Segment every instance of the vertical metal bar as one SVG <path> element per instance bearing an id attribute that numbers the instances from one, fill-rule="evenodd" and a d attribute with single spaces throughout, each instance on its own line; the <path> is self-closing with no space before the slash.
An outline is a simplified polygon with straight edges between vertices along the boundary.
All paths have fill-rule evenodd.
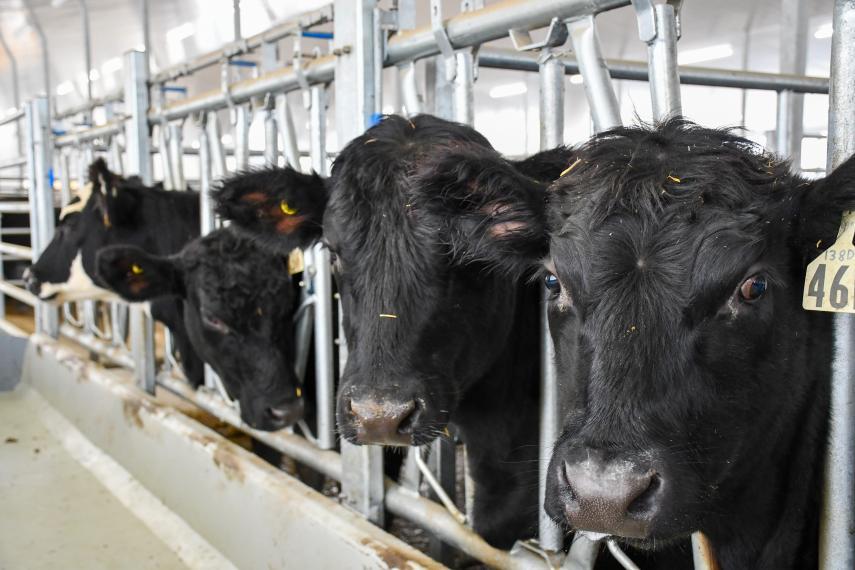
<path id="1" fill-rule="evenodd" d="M 834 319 L 835 347 L 832 372 L 830 429 L 828 453 L 826 461 L 823 509 L 821 520 L 820 567 L 824 570 L 855 568 L 855 504 L 855 363 L 852 356 L 855 343 L 855 316 L 847 314 L 835 314 Z M 834 0 L 833 29 L 829 94 L 828 172 L 855 153 L 855 29 L 855 0 Z"/>
<path id="2" fill-rule="evenodd" d="M 0 30 L 0 46 L 4 51 L 10 63 L 10 68 L 12 77 L 13 103 L 16 110 L 21 110 L 19 74 L 17 60 L 14 55 L 4 36 Z M 22 124 L 19 119 L 15 123 L 17 146 L 17 156 L 23 155 L 24 145 Z"/>
<path id="3" fill-rule="evenodd" d="M 52 95 L 51 91 L 50 70 L 50 62 L 47 39 L 39 21 L 36 15 L 32 4 L 32 0 L 26 0 L 25 4 L 29 17 L 30 23 L 38 35 L 40 44 L 42 51 L 43 85 L 48 103 L 48 116 L 51 116 L 50 110 L 52 106 L 51 101 Z"/>
<path id="4" fill-rule="evenodd" d="M 318 419 L 317 434 L 318 445 L 323 449 L 332 449 L 336 446 L 334 409 L 335 405 L 333 338 L 333 314 L 332 279 L 330 267 L 330 257 L 328 249 L 320 243 L 313 246 L 314 271 L 312 276 L 315 296 L 314 310 L 315 320 L 314 333 L 316 362 L 317 408 Z"/>
<path id="5" fill-rule="evenodd" d="M 92 80 L 90 75 L 92 68 L 91 49 L 90 21 L 87 0 L 78 0 L 81 11 L 82 26 L 84 45 L 85 75 L 86 75 L 86 96 L 87 102 L 93 100 L 92 87 Z M 92 110 L 88 109 L 84 114 L 86 124 L 92 124 Z"/>
<path id="6" fill-rule="evenodd" d="M 240 0 L 233 0 L 233 38 L 236 42 L 242 40 L 241 19 L 241 11 Z"/>
<path id="7" fill-rule="evenodd" d="M 328 173 L 326 147 L 326 91 L 324 85 L 313 85 L 310 91 L 311 104 L 310 115 L 310 149 L 312 169 L 320 175 L 325 177 Z"/>
<path id="8" fill-rule="evenodd" d="M 157 132 L 158 148 L 158 152 L 161 163 L 163 174 L 163 179 L 164 187 L 168 190 L 175 190 L 177 186 L 175 179 L 175 175 L 172 162 L 170 156 L 169 124 L 165 120 L 156 126 Z"/>
<path id="9" fill-rule="evenodd" d="M 199 125 L 199 153 L 200 175 L 200 226 L 201 234 L 204 235 L 215 229 L 215 221 L 214 204 L 210 195 L 212 184 L 211 173 L 212 175 L 210 144 L 207 126 L 204 116 Z"/>
<path id="10" fill-rule="evenodd" d="M 149 93 L 147 83 L 148 74 L 147 69 L 147 54 L 139 51 L 126 52 L 124 61 L 125 75 L 124 96 L 125 112 L 128 116 L 125 127 L 125 139 L 127 158 L 127 173 L 131 175 L 135 174 L 141 177 L 142 181 L 149 186 L 152 182 L 152 168 L 147 113 L 149 105 Z"/>
<path id="11" fill-rule="evenodd" d="M 421 97 L 418 90 L 416 74 L 416 65 L 414 61 L 409 61 L 402 65 L 398 66 L 399 86 L 400 99 L 399 104 L 402 113 L 406 116 L 413 116 L 423 112 Z"/>
<path id="12" fill-rule="evenodd" d="M 234 157 L 236 162 L 235 171 L 238 172 L 245 170 L 249 167 L 249 129 L 252 118 L 252 114 L 248 105 L 243 104 L 234 107 Z"/>
<path id="13" fill-rule="evenodd" d="M 186 190 L 186 182 L 184 174 L 183 161 L 183 121 L 169 123 L 168 152 L 168 160 L 171 165 L 173 190 Z"/>
<path id="14" fill-rule="evenodd" d="M 60 179 L 61 187 L 60 191 L 61 195 L 61 205 L 64 206 L 70 202 L 72 198 L 70 184 L 71 180 L 70 167 L 70 156 L 68 150 L 60 150 Z"/>
<path id="15" fill-rule="evenodd" d="M 456 447 L 453 439 L 440 437 L 435 440 L 431 445 L 430 455 L 427 462 L 428 466 L 442 488 L 454 502 L 456 493 Z M 447 565 L 451 565 L 455 558 L 455 549 L 433 535 L 430 542 L 429 553 L 432 558 Z M 434 500 L 438 500 L 438 496 L 432 491 L 429 496 Z"/>
<path id="16" fill-rule="evenodd" d="M 52 163 L 52 152 L 49 107 L 47 97 L 39 97 L 30 101 L 26 107 L 27 156 L 28 166 L 31 239 L 33 261 L 34 263 L 53 237 L 54 229 L 53 190 L 51 186 L 49 173 Z M 40 301 L 35 308 L 37 332 L 55 337 L 58 335 L 58 317 L 57 310 L 46 303 Z"/>
<path id="17" fill-rule="evenodd" d="M 548 326 L 546 314 L 546 302 L 542 307 L 541 344 L 541 390 L 539 458 L 539 540 L 541 547 L 547 550 L 560 551 L 563 547 L 563 532 L 549 517 L 543 508 L 546 489 L 546 475 L 554 444 L 560 433 L 559 393 L 557 376 L 554 363 L 554 349 Z M 547 150 L 563 144 L 564 116 L 564 97 L 565 89 L 563 63 L 550 52 L 544 51 L 541 56 L 540 73 L 540 142 L 541 150 Z"/>
<path id="18" fill-rule="evenodd" d="M 207 130 L 208 146 L 210 152 L 211 168 L 211 174 L 214 179 L 223 177 L 228 174 L 226 163 L 226 156 L 223 146 L 219 118 L 216 111 L 212 111 L 207 114 L 205 125 Z"/>
<path id="19" fill-rule="evenodd" d="M 677 59 L 677 42 L 679 36 L 677 11 L 682 0 L 671 0 L 666 4 L 655 4 L 650 0 L 632 0 L 637 12 L 640 38 L 648 44 L 649 77 L 654 121 L 660 121 L 672 116 L 681 114 L 681 105 Z"/>
<path id="20" fill-rule="evenodd" d="M 126 54 L 124 63 L 125 73 L 124 97 L 126 118 L 125 137 L 127 153 L 127 174 L 138 175 L 145 184 L 152 184 L 152 168 L 147 113 L 149 104 L 147 52 L 131 51 Z M 141 305 L 135 304 L 129 308 L 129 332 L 135 379 L 142 388 L 153 394 L 155 387 L 155 358 L 152 320 Z M 165 152 L 166 148 L 161 148 L 161 152 Z"/>
<path id="21" fill-rule="evenodd" d="M 611 78 L 601 51 L 594 16 L 586 16 L 567 23 L 569 33 L 579 66 L 580 72 L 584 80 L 584 88 L 589 105 L 594 125 L 594 130 L 598 132 L 621 125 L 620 109 Z"/>
<path id="22" fill-rule="evenodd" d="M 143 46 L 145 55 L 144 60 L 144 64 L 147 77 L 148 76 L 153 59 L 153 55 L 151 47 L 151 33 L 150 28 L 149 5 L 148 0 L 140 0 L 140 18 L 142 23 L 143 37 Z"/>
<path id="23" fill-rule="evenodd" d="M 341 146 L 362 133 L 371 123 L 376 103 L 376 77 L 381 71 L 377 57 L 374 19 L 377 0 L 335 0 L 334 47 L 343 51 L 337 60 L 335 77 L 336 129 Z M 347 503 L 372 521 L 380 524 L 384 521 L 382 452 L 379 446 L 356 446 L 343 441 L 341 447 L 343 466 L 342 492 Z"/>
<path id="24" fill-rule="evenodd" d="M 803 75 L 806 70 L 808 27 L 807 3 L 803 0 L 781 0 L 780 73 Z M 782 156 L 790 158 L 795 168 L 800 169 L 801 142 L 803 134 L 804 95 L 788 91 L 780 91 L 777 97 L 778 105 L 776 139 L 776 151 Z"/>
<path id="25" fill-rule="evenodd" d="M 0 292 L 0 319 L 5 319 L 6 315 L 5 304 L 6 306 L 6 296 Z M 5 276 L 3 264 L 3 255 L 0 251 L 0 281 L 5 280 Z M 2 229 L 3 227 L 2 221 L 4 216 L 0 212 L 0 239 L 2 239 L 3 235 Z"/>
<path id="26" fill-rule="evenodd" d="M 290 108 L 288 101 L 287 94 L 281 94 L 276 97 L 276 103 L 277 125 L 282 137 L 284 155 L 286 164 L 296 169 L 300 170 L 300 158 L 296 132 Z"/>
<path id="27" fill-rule="evenodd" d="M 265 142 L 264 153 L 265 163 L 269 166 L 276 166 L 278 163 L 278 137 L 275 110 L 267 108 L 264 113 Z"/>
<path id="28" fill-rule="evenodd" d="M 466 48 L 455 52 L 455 62 L 457 69 L 456 75 L 452 82 L 454 117 L 455 121 L 472 126 L 474 122 L 474 92 L 475 70 L 474 54 L 472 48 Z"/>

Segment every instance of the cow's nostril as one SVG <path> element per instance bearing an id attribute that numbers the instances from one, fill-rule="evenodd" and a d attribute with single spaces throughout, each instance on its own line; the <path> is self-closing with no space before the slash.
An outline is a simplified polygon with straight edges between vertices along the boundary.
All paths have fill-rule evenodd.
<path id="1" fill-rule="evenodd" d="M 401 415 L 401 419 L 397 429 L 397 433 L 404 435 L 412 435 L 414 428 L 417 423 L 418 417 L 421 412 L 421 407 L 414 400 L 407 403 L 406 406 L 410 411 L 403 411 Z"/>
<path id="2" fill-rule="evenodd" d="M 662 479 L 659 474 L 653 473 L 650 478 L 650 482 L 647 488 L 632 501 L 627 508 L 627 514 L 634 516 L 639 516 L 655 510 L 658 497 L 662 484 Z"/>
<path id="3" fill-rule="evenodd" d="M 267 409 L 267 413 L 272 417 L 276 419 L 283 419 L 288 416 L 288 411 L 271 407 Z"/>

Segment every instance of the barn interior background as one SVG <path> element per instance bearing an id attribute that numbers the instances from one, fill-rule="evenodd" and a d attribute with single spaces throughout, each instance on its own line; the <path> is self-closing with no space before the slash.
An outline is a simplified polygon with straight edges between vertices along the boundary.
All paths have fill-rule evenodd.
<path id="1" fill-rule="evenodd" d="M 656 119 L 648 81 L 645 3 L 620 0 L 353 0 L 288 2 L 269 0 L 0 0 L 0 129 L 1 300 L 0 321 L 4 330 L 0 386 L 15 384 L 22 359 L 27 408 L 42 425 L 36 430 L 85 456 L 98 480 L 118 498 L 119 510 L 128 509 L 145 522 L 125 547 L 132 552 L 153 533 L 166 548 L 151 555 L 189 566 L 307 567 L 397 566 L 408 560 L 421 565 L 452 564 L 457 550 L 496 568 L 560 566 L 560 534 L 542 519 L 539 542 L 520 543 L 511 553 L 494 549 L 467 528 L 443 491 L 454 495 L 455 479 L 446 469 L 455 452 L 437 449 L 428 464 L 413 456 L 408 480 L 384 482 L 379 451 L 345 445 L 336 452 L 332 398 L 335 325 L 327 254 L 321 246 L 306 253 L 307 285 L 313 292 L 313 326 L 320 390 L 318 431 L 312 440 L 290 432 L 258 432 L 243 424 L 208 372 L 205 390 L 191 391 L 172 362 L 169 338 L 163 339 L 142 309 L 117 302 L 85 301 L 54 309 L 23 289 L 22 272 L 52 238 L 55 208 L 66 203 L 85 182 L 86 168 L 94 156 L 106 156 L 115 171 L 201 192 L 203 233 L 216 226 L 206 194 L 215 178 L 251 166 L 274 162 L 325 172 L 343 144 L 366 128 L 377 114 L 429 112 L 470 123 L 507 156 L 527 156 L 550 144 L 581 142 L 601 127 Z M 829 136 L 829 80 L 835 6 L 839 29 L 855 28 L 855 4 L 845 0 L 669 1 L 678 17 L 682 113 L 705 126 L 743 126 L 748 137 L 790 158 L 809 177 L 827 172 Z M 189 418 L 200 411 L 339 481 L 345 508 L 298 483 Z M 853 568 L 852 500 L 828 515 L 824 568 Z M 384 509 L 437 537 L 425 548 L 432 559 L 367 521 L 382 522 Z M 838 456 L 844 492 L 852 499 L 852 459 L 844 449 Z M 98 446 L 81 451 L 87 442 L 62 440 L 65 432 L 81 433 Z M 675 73 L 665 57 L 651 61 L 664 78 Z M 28 421 L 7 402 L 1 416 Z M 122 476 L 139 486 L 130 491 L 116 480 Z M 546 424 L 553 423 L 548 397 L 543 411 Z M 853 72 L 838 55 L 842 77 Z M 553 123 L 540 119 L 546 105 Z M 613 80 L 602 74 L 603 58 Z M 26 346 L 11 337 L 30 337 Z"/>

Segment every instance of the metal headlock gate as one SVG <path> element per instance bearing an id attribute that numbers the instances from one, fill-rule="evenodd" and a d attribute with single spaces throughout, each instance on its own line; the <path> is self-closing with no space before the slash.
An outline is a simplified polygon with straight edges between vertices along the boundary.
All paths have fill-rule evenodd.
<path id="1" fill-rule="evenodd" d="M 166 188 L 186 189 L 185 157 L 196 156 L 199 177 L 189 182 L 199 190 L 202 234 L 217 227 L 210 197 L 211 184 L 228 173 L 245 169 L 259 153 L 267 164 L 285 164 L 327 175 L 326 122 L 328 90 L 335 90 L 334 126 L 341 146 L 368 128 L 382 110 L 382 68 L 397 67 L 400 113 L 411 115 L 424 111 L 472 125 L 475 117 L 473 87 L 479 66 L 539 72 L 541 149 L 563 144 L 565 75 L 581 73 L 595 132 L 622 124 L 612 79 L 649 81 L 655 120 L 680 113 L 680 83 L 773 91 L 779 94 L 778 150 L 791 154 L 801 137 L 798 93 L 830 93 L 828 170 L 855 152 L 855 0 L 835 0 L 831 80 L 805 76 L 797 61 L 781 74 L 677 66 L 677 43 L 680 36 L 680 0 L 504 0 L 484 6 L 483 0 L 462 0 L 460 13 L 445 18 L 440 0 L 430 0 L 431 24 L 415 29 L 415 0 L 398 0 L 391 12 L 378 9 L 376 0 L 335 0 L 334 4 L 249 38 L 240 38 L 238 9 L 235 40 L 224 48 L 150 75 L 146 52 L 133 51 L 124 55 L 124 89 L 53 116 L 56 122 L 84 116 L 84 126 L 53 133 L 47 98 L 36 98 L 0 122 L 22 124 L 23 155 L 0 164 L 0 169 L 25 167 L 29 202 L 0 202 L 0 212 L 31 212 L 32 249 L 0 242 L 0 256 L 38 256 L 53 235 L 55 206 L 71 199 L 72 179 L 83 185 L 88 164 L 96 153 L 106 154 L 113 169 L 152 184 L 155 159 L 160 163 Z M 348 354 L 336 313 L 328 251 L 318 244 L 304 252 L 305 268 L 298 334 L 297 374 L 304 372 L 309 339 L 314 338 L 318 422 L 316 432 L 259 432 L 246 426 L 208 368 L 204 387 L 194 392 L 175 368 L 168 342 L 162 370 L 156 371 L 152 321 L 142 308 L 110 301 L 106 309 L 92 300 L 64 309 L 61 327 L 56 309 L 39 301 L 15 283 L 0 279 L 0 292 L 36 307 L 36 331 L 56 337 L 58 333 L 133 371 L 140 386 L 152 394 L 158 384 L 279 451 L 341 483 L 342 501 L 375 523 L 382 524 L 385 511 L 412 521 L 437 537 L 432 553 L 442 563 L 450 555 L 443 542 L 495 568 L 592 568 L 601 545 L 577 535 L 564 558 L 564 534 L 543 512 L 545 468 L 561 426 L 560 394 L 553 364 L 553 350 L 544 320 L 541 345 L 540 512 L 538 541 L 519 542 L 510 553 L 492 547 L 465 525 L 465 515 L 453 506 L 455 475 L 453 444 L 435 443 L 426 463 L 412 450 L 400 483 L 383 477 L 381 448 L 336 442 L 334 408 L 335 350 L 342 368 Z M 855 388 L 850 351 L 855 341 L 852 316 L 837 314 L 831 433 L 822 524 L 821 568 L 855 568 L 855 425 Z M 648 62 L 604 60 L 597 33 L 596 14 L 630 5 L 636 12 L 639 39 L 648 45 Z M 171 82 L 219 65 L 221 85 L 191 97 Z M 309 152 L 300 151 L 290 94 L 299 91 L 309 119 Z M 249 128 L 256 114 L 264 121 L 265 149 L 257 154 L 249 149 Z M 430 94 L 419 94 L 415 61 L 431 57 Z M 693 536 L 696 569 L 711 568 L 699 536 Z M 510 36 L 517 50 L 481 48 L 484 43 Z M 304 38 L 330 39 L 327 49 L 303 50 Z M 233 146 L 223 145 L 222 111 L 228 111 Z M 636 568 L 612 540 L 605 544 L 626 568 Z M 420 473 L 439 501 L 418 495 Z M 278 51 L 284 39 L 293 42 L 291 61 L 285 62 Z M 92 110 L 103 107 L 106 122 L 92 126 Z M 261 65 L 239 58 L 256 50 L 261 52 Z M 546 38 L 534 41 L 530 32 L 547 27 Z M 249 69 L 253 77 L 233 80 L 234 72 Z M 333 34 L 313 29 L 332 21 Z M 194 145 L 184 145 L 185 131 L 197 137 Z M 59 197 L 54 197 L 54 172 L 59 172 Z M 804 33 L 794 49 L 804 51 Z M 560 51 L 569 43 L 573 57 Z"/>

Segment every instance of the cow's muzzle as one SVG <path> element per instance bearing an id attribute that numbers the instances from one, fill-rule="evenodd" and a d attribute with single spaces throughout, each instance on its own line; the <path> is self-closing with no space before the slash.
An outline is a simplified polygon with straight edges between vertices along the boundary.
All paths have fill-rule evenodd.
<path id="1" fill-rule="evenodd" d="M 355 432 L 355 442 L 359 444 L 374 444 L 392 446 L 407 446 L 412 444 L 414 431 L 420 417 L 422 406 L 414 399 L 395 400 L 386 398 L 382 399 L 364 398 L 366 399 L 349 399 L 345 404 L 345 412 L 352 427 Z"/>
<path id="2" fill-rule="evenodd" d="M 602 450 L 590 448 L 573 448 L 561 456 L 553 458 L 551 468 L 556 470 L 555 477 L 558 495 L 568 522 L 573 528 L 623 537 L 643 539 L 650 535 L 652 522 L 662 505 L 664 481 L 662 476 L 647 462 L 639 458 L 606 453 Z"/>

